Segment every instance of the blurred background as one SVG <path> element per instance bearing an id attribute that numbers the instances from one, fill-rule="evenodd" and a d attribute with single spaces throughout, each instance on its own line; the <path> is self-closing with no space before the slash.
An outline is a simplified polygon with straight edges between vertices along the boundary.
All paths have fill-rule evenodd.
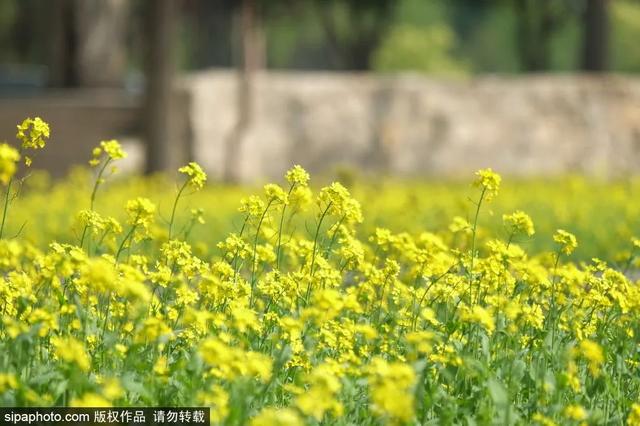
<path id="1" fill-rule="evenodd" d="M 0 0 L 0 139 L 14 140 L 15 125 L 25 117 L 38 115 L 52 124 L 52 144 L 36 161 L 55 176 L 64 176 L 73 165 L 88 161 L 92 147 L 103 139 L 119 138 L 131 155 L 123 168 L 150 173 L 174 169 L 189 160 L 199 161 L 213 179 L 247 183 L 280 177 L 292 164 L 301 164 L 314 173 L 343 168 L 379 175 L 468 177 L 473 170 L 489 166 L 507 175 L 546 176 L 579 173 L 610 176 L 633 174 L 640 168 L 640 80 L 634 76 L 640 71 L 640 0 Z"/>

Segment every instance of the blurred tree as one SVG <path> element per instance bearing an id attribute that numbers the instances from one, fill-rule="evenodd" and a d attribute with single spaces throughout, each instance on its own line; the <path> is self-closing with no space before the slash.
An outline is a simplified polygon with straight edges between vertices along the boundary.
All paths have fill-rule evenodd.
<path id="1" fill-rule="evenodd" d="M 455 34 L 447 25 L 441 24 L 419 27 L 411 25 L 404 25 L 394 27 L 374 55 L 373 66 L 376 70 L 387 72 L 394 72 L 410 70 L 439 75 L 458 76 L 467 74 L 469 67 L 463 61 L 456 58 L 452 53 L 456 43 Z"/>
<path id="2" fill-rule="evenodd" d="M 54 87 L 123 86 L 127 59 L 126 33 L 127 35 L 129 4 L 124 0 L 51 0 L 50 2 L 29 6 L 30 2 L 21 3 L 20 11 L 27 14 L 29 23 L 36 17 L 48 17 L 46 24 L 46 35 L 38 37 L 35 33 L 26 38 L 17 32 L 18 39 L 25 40 L 35 38 L 35 47 L 47 46 L 46 60 L 49 70 L 48 85 Z M 33 31 L 36 26 L 20 23 L 19 28 Z"/>
<path id="3" fill-rule="evenodd" d="M 507 2 L 484 2 L 485 5 L 492 5 L 484 12 L 479 15 L 479 21 L 470 26 L 472 30 L 467 37 L 460 39 L 460 50 L 459 55 L 464 58 L 470 63 L 472 71 L 478 73 L 518 73 L 521 69 L 521 62 L 518 53 L 518 46 L 517 37 L 512 36 L 517 33 L 517 23 L 513 6 Z"/>
<path id="4" fill-rule="evenodd" d="M 50 35 L 47 61 L 49 69 L 48 85 L 54 87 L 71 87 L 76 86 L 78 82 L 77 63 L 77 33 L 75 29 L 75 25 L 76 21 L 75 16 L 76 12 L 73 0 L 52 0 L 48 3 L 46 12 L 51 18 L 48 22 Z"/>
<path id="5" fill-rule="evenodd" d="M 128 26 L 129 8 L 128 0 L 81 0 L 75 2 L 75 33 L 77 41 L 75 41 L 78 85 L 85 87 L 123 86 L 127 61 L 126 35 Z"/>
<path id="6" fill-rule="evenodd" d="M 6 63 L 12 60 L 13 50 L 9 47 L 13 42 L 13 30 L 12 26 L 15 21 L 17 12 L 17 6 L 14 1 L 0 1 L 0 60 L 2 63 Z"/>
<path id="7" fill-rule="evenodd" d="M 640 38 L 640 1 L 634 0 L 618 0 L 611 4 L 611 40 L 610 44 L 611 48 L 611 69 L 614 70 L 627 73 L 632 72 L 636 73 L 640 71 L 640 50 L 636 47 Z"/>
<path id="8" fill-rule="evenodd" d="M 337 68 L 356 70 L 366 70 L 371 68 L 371 62 L 373 53 L 387 32 L 394 16 L 394 9 L 398 2 L 393 0 L 315 0 L 316 8 L 326 35 L 332 60 Z"/>
<path id="9" fill-rule="evenodd" d="M 146 14 L 147 54 L 145 63 L 146 71 L 146 85 L 144 111 L 144 133 L 146 145 L 146 172 L 150 173 L 167 170 L 172 165 L 170 139 L 170 121 L 171 93 L 174 70 L 173 40 L 175 28 L 176 12 L 176 0 L 146 0 Z"/>
<path id="10" fill-rule="evenodd" d="M 263 35 L 260 22 L 257 0 L 242 0 L 240 11 L 240 24 L 242 61 L 238 69 L 238 85 L 236 105 L 237 116 L 235 125 L 228 137 L 226 145 L 224 179 L 229 182 L 236 182 L 241 178 L 240 152 L 243 141 L 247 134 L 253 118 L 254 100 L 254 77 L 259 68 L 263 68 L 265 59 Z"/>
<path id="11" fill-rule="evenodd" d="M 210 67 L 228 67 L 232 65 L 232 36 L 233 30 L 232 19 L 239 5 L 238 0 L 183 0 L 183 17 L 180 30 L 181 64 L 184 69 L 198 69 Z"/>
<path id="12" fill-rule="evenodd" d="M 522 70 L 527 71 L 545 71 L 550 69 L 550 55 L 552 38 L 569 16 L 574 6 L 572 0 L 512 0 L 516 12 L 518 53 Z"/>
<path id="13" fill-rule="evenodd" d="M 583 70 L 595 72 L 607 70 L 609 65 L 609 0 L 586 0 L 586 5 L 583 17 L 582 67 Z"/>
<path id="14" fill-rule="evenodd" d="M 451 25 L 462 42 L 466 42 L 474 37 L 478 28 L 485 22 L 490 12 L 500 6 L 499 2 L 493 2 L 473 0 L 457 0 L 448 3 L 450 14 Z"/>

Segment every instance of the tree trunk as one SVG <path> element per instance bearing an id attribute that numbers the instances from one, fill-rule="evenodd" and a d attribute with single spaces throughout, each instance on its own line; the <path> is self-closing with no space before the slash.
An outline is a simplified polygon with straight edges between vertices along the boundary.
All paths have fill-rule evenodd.
<path id="1" fill-rule="evenodd" d="M 144 128 L 146 143 L 146 172 L 150 173 L 168 170 L 172 165 L 171 159 L 172 155 L 170 143 L 170 115 L 172 82 L 174 70 L 172 49 L 173 43 L 175 5 L 173 0 L 147 0 L 147 47 L 146 70 L 146 91 L 144 111 L 145 115 Z"/>
<path id="2" fill-rule="evenodd" d="M 77 49 L 77 34 L 75 24 L 75 9 L 72 0 L 52 0 L 48 5 L 49 21 L 49 33 L 48 56 L 47 60 L 49 73 L 47 84 L 52 87 L 71 87 L 76 86 L 78 82 L 76 65 Z"/>
<path id="3" fill-rule="evenodd" d="M 606 71 L 608 67 L 608 49 L 609 27 L 609 0 L 587 0 L 583 23 L 582 70 L 592 72 L 599 72 Z"/>
<path id="4" fill-rule="evenodd" d="M 129 6 L 128 0 L 77 0 L 75 4 L 76 14 L 76 26 L 78 35 L 77 58 L 78 79 L 81 86 L 88 87 L 116 87 L 124 85 L 127 52 L 126 47 L 126 31 Z"/>
<path id="5" fill-rule="evenodd" d="M 224 171 L 224 179 L 228 182 L 238 182 L 241 177 L 241 163 L 240 158 L 241 146 L 252 123 L 254 104 L 254 82 L 256 71 L 264 64 L 264 44 L 261 38 L 259 19 L 256 8 L 256 0 L 242 0 L 240 15 L 242 61 L 238 71 L 237 114 L 237 121 L 226 142 L 226 149 Z"/>
<path id="6" fill-rule="evenodd" d="M 548 70 L 549 66 L 549 52 L 550 40 L 555 29 L 555 20 L 550 10 L 550 2 L 555 0 L 516 0 L 517 32 L 518 53 L 521 67 L 522 70 L 529 72 L 536 72 Z"/>

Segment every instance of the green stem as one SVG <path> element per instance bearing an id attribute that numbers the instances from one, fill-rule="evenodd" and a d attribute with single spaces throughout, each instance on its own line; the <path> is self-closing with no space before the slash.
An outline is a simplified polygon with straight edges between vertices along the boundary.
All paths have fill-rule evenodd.
<path id="1" fill-rule="evenodd" d="M 172 212 L 169 225 L 168 236 L 168 240 L 171 240 L 172 229 L 174 221 L 177 205 L 182 193 L 187 186 L 189 182 L 188 180 L 184 182 L 184 183 L 180 189 L 174 201 Z"/>
<path id="2" fill-rule="evenodd" d="M 279 269 L 280 265 L 281 243 L 281 239 L 284 225 L 284 221 L 287 204 L 285 203 L 283 206 L 280 222 L 276 254 L 276 269 L 280 270 Z M 295 183 L 291 185 L 291 186 L 288 192 L 288 198 L 292 192 L 295 186 Z"/>
<path id="3" fill-rule="evenodd" d="M 326 207 L 321 216 L 316 230 L 314 238 L 314 242 L 312 254 L 312 259 L 310 267 L 310 275 L 313 276 L 317 249 L 317 245 L 319 233 L 320 229 L 328 211 L 332 204 L 332 202 L 329 202 Z"/>
<path id="4" fill-rule="evenodd" d="M 117 263 L 119 256 L 124 248 L 124 246 L 126 242 L 133 234 L 137 226 L 135 223 L 131 228 L 125 237 L 122 241 L 118 249 L 115 258 Z M 137 221 L 137 217 L 134 222 L 134 223 Z"/>
<path id="5" fill-rule="evenodd" d="M 2 239 L 7 215 L 8 208 L 10 201 L 10 192 L 13 179 L 10 179 L 7 186 L 5 196 L 5 197 L 2 220 L 0 227 L 0 239 Z"/>
<path id="6" fill-rule="evenodd" d="M 256 229 L 256 233 L 254 239 L 253 250 L 252 263 L 251 284 L 250 307 L 253 299 L 255 284 L 256 261 L 257 253 L 256 253 L 259 234 L 262 224 L 270 207 L 274 201 L 272 198 L 268 203 L 263 212 L 260 219 Z"/>
<path id="7" fill-rule="evenodd" d="M 469 278 L 469 297 L 471 302 L 473 300 L 472 293 L 473 277 L 473 273 L 475 257 L 475 251 L 477 228 L 477 224 L 481 205 L 486 192 L 486 188 L 484 186 L 479 200 L 477 204 L 472 231 L 471 261 L 470 263 Z M 480 289 L 478 284 L 478 286 L 478 296 Z"/>
<path id="8" fill-rule="evenodd" d="M 551 340 L 551 350 L 553 350 L 555 337 L 556 321 L 556 277 L 557 277 L 556 273 L 560 258 L 560 251 L 558 251 L 556 255 L 556 259 L 553 270 L 553 277 L 551 285 L 551 289 L 552 293 L 551 298 L 551 305 L 550 310 L 551 312 L 550 319 L 552 327 L 551 332 L 552 333 Z"/>
<path id="9" fill-rule="evenodd" d="M 234 271 L 234 283 L 236 280 L 237 276 L 239 272 L 238 263 L 239 252 L 239 248 L 237 248 L 234 254 L 234 256 L 231 262 L 232 267 L 233 265 Z M 244 220 L 240 231 L 238 236 L 241 238 L 243 234 L 249 219 L 249 215 L 247 215 Z M 226 260 L 226 254 L 228 253 L 225 253 L 224 257 Z"/>
<path id="10" fill-rule="evenodd" d="M 314 242 L 312 254 L 312 259 L 310 267 L 310 274 L 311 278 L 313 277 L 315 261 L 317 248 L 317 243 L 320 230 L 323 222 L 333 202 L 329 202 L 326 207 L 321 216 L 319 220 L 318 226 L 317 226 L 314 238 Z M 305 297 L 305 301 L 307 305 L 308 303 L 311 291 L 312 281 L 310 278 Z"/>
<path id="11" fill-rule="evenodd" d="M 108 158 L 100 170 L 98 174 L 91 194 L 90 201 L 90 210 L 93 211 L 96 197 L 97 191 L 101 183 L 102 176 L 107 166 L 111 162 L 111 158 Z M 82 234 L 80 242 L 80 247 L 82 247 L 84 242 L 89 225 L 85 224 Z"/>
<path id="12" fill-rule="evenodd" d="M 335 229 L 332 235 L 332 237 L 326 250 L 325 251 L 325 257 L 326 255 L 328 260 L 329 259 L 331 252 L 331 250 L 333 247 L 337 238 L 338 231 L 340 230 L 340 227 L 346 218 L 346 215 L 344 215 L 335 226 Z"/>

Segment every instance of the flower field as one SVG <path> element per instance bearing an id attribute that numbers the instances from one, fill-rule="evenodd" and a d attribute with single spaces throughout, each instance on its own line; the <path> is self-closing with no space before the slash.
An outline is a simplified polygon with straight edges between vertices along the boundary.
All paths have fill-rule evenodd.
<path id="1" fill-rule="evenodd" d="M 93 151 L 91 174 L 81 170 L 52 185 L 42 173 L 29 173 L 34 151 L 46 147 L 50 127 L 37 118 L 18 125 L 19 149 L 0 143 L 0 181 L 3 213 L 0 231 L 0 406 L 209 406 L 212 424 L 250 425 L 505 424 L 640 424 L 640 285 L 637 280 L 640 224 L 639 179 L 604 183 L 576 177 L 534 182 L 506 182 L 490 169 L 480 170 L 465 183 L 366 181 L 346 175 L 341 183 L 315 184 L 304 169 L 294 165 L 280 181 L 257 189 L 206 185 L 206 174 L 193 162 L 176 171 L 175 192 L 168 192 L 166 177 L 118 179 L 114 166 L 127 155 L 116 141 L 104 141 Z"/>

